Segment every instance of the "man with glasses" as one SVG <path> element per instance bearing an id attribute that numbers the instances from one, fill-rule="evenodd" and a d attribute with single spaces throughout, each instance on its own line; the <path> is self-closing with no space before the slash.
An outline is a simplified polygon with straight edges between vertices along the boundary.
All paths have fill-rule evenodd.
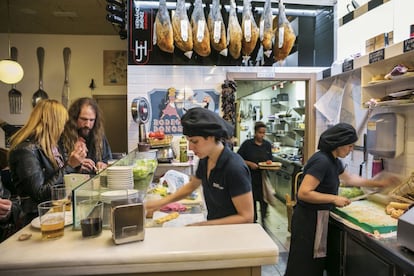
<path id="1" fill-rule="evenodd" d="M 69 164 L 73 171 L 74 172 L 93 174 L 107 167 L 108 161 L 112 159 L 111 149 L 104 132 L 104 125 L 102 112 L 95 100 L 91 98 L 85 97 L 76 100 L 72 103 L 68 111 L 69 115 L 69 119 L 65 126 L 65 129 L 62 138 L 62 143 L 67 157 L 72 156 L 78 162 L 73 162 Z"/>

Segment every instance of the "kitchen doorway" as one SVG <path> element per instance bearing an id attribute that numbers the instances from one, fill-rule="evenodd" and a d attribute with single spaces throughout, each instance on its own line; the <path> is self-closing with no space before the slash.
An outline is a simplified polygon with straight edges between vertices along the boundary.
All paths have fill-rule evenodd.
<path id="1" fill-rule="evenodd" d="M 314 153 L 316 148 L 315 135 L 315 110 L 313 107 L 316 97 L 316 73 L 284 73 L 268 72 L 264 73 L 256 72 L 227 72 L 227 78 L 235 81 L 237 85 L 236 100 L 237 111 L 236 134 L 240 142 L 240 138 L 245 139 L 247 137 L 240 137 L 240 133 L 245 133 L 240 119 L 243 106 L 242 105 L 241 99 L 251 95 L 266 88 L 270 88 L 275 90 L 274 95 L 261 99 L 262 105 L 266 103 L 271 105 L 272 98 L 277 100 L 277 95 L 281 94 L 280 86 L 286 85 L 290 83 L 299 82 L 304 83 L 303 87 L 304 91 L 304 101 L 303 120 L 304 128 L 301 134 L 304 138 L 302 148 L 302 162 L 305 162 Z M 265 123 L 267 123 L 267 118 L 260 119 Z M 278 101 L 284 100 L 280 98 Z M 250 109 L 249 105 L 247 108 Z"/>
<path id="2" fill-rule="evenodd" d="M 105 128 L 105 133 L 113 153 L 128 153 L 127 126 L 127 95 L 93 95 L 93 97 L 97 102 L 103 113 L 105 122 L 104 126 Z"/>

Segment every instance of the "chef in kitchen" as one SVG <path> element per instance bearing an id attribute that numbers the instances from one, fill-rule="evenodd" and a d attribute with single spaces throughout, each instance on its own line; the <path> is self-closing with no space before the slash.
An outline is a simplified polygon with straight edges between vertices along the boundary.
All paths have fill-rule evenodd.
<path id="1" fill-rule="evenodd" d="M 225 142 L 233 133 L 233 128 L 223 119 L 216 113 L 205 108 L 196 107 L 190 109 L 182 116 L 181 121 L 183 128 L 183 134 L 186 135 L 189 142 L 189 149 L 193 151 L 200 159 L 195 176 L 191 177 L 190 181 L 184 185 L 174 193 L 156 201 L 147 201 L 145 204 L 146 209 L 149 214 L 172 202 L 175 202 L 185 198 L 202 185 L 207 211 L 207 221 L 199 222 L 191 225 L 208 225 L 229 224 L 252 223 L 254 214 L 253 209 L 253 198 L 252 194 L 250 173 L 248 168 L 241 157 L 229 149 Z"/>
<path id="2" fill-rule="evenodd" d="M 340 159 L 346 157 L 353 149 L 353 145 L 358 139 L 356 132 L 353 126 L 346 123 L 340 123 L 329 128 L 322 133 L 319 140 L 318 147 L 319 151 L 312 155 L 304 166 L 303 177 L 297 195 L 297 203 L 294 210 L 292 218 L 292 227 L 290 248 L 286 272 L 285 276 L 294 275 L 299 275 L 322 276 L 325 266 L 329 213 L 332 208 L 337 207 L 343 207 L 352 203 L 348 198 L 338 195 L 338 191 L 340 180 L 348 186 L 358 186 L 381 187 L 389 185 L 398 184 L 400 180 L 395 176 L 386 176 L 376 179 L 367 179 L 346 171 Z"/>

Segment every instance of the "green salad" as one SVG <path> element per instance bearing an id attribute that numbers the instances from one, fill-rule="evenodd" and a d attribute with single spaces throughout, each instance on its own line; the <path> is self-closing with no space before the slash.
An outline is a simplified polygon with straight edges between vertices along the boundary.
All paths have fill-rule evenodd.
<path id="1" fill-rule="evenodd" d="M 338 195 L 341 196 L 348 198 L 353 198 L 364 194 L 364 192 L 358 187 L 339 187 Z"/>

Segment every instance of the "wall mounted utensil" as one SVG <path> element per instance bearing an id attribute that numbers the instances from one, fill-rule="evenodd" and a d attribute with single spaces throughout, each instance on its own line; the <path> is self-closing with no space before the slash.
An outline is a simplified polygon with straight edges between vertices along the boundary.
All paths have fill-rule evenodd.
<path id="1" fill-rule="evenodd" d="M 62 103 L 67 109 L 69 106 L 70 95 L 69 76 L 69 70 L 70 64 L 71 52 L 70 48 L 66 47 L 63 49 L 63 53 L 64 67 L 65 77 L 62 92 Z"/>
<path id="2" fill-rule="evenodd" d="M 22 93 L 16 89 L 16 84 L 12 84 L 11 89 L 8 93 L 10 114 L 21 114 L 22 112 Z M 16 47 L 11 47 L 10 52 L 10 56 L 12 60 L 17 61 L 18 52 Z"/>
<path id="3" fill-rule="evenodd" d="M 43 99 L 47 99 L 48 98 L 48 94 L 43 90 L 43 69 L 45 52 L 43 47 L 38 47 L 37 50 L 37 56 L 39 68 L 39 89 L 33 94 L 32 99 L 32 106 L 34 107 L 37 103 L 39 101 Z"/>

